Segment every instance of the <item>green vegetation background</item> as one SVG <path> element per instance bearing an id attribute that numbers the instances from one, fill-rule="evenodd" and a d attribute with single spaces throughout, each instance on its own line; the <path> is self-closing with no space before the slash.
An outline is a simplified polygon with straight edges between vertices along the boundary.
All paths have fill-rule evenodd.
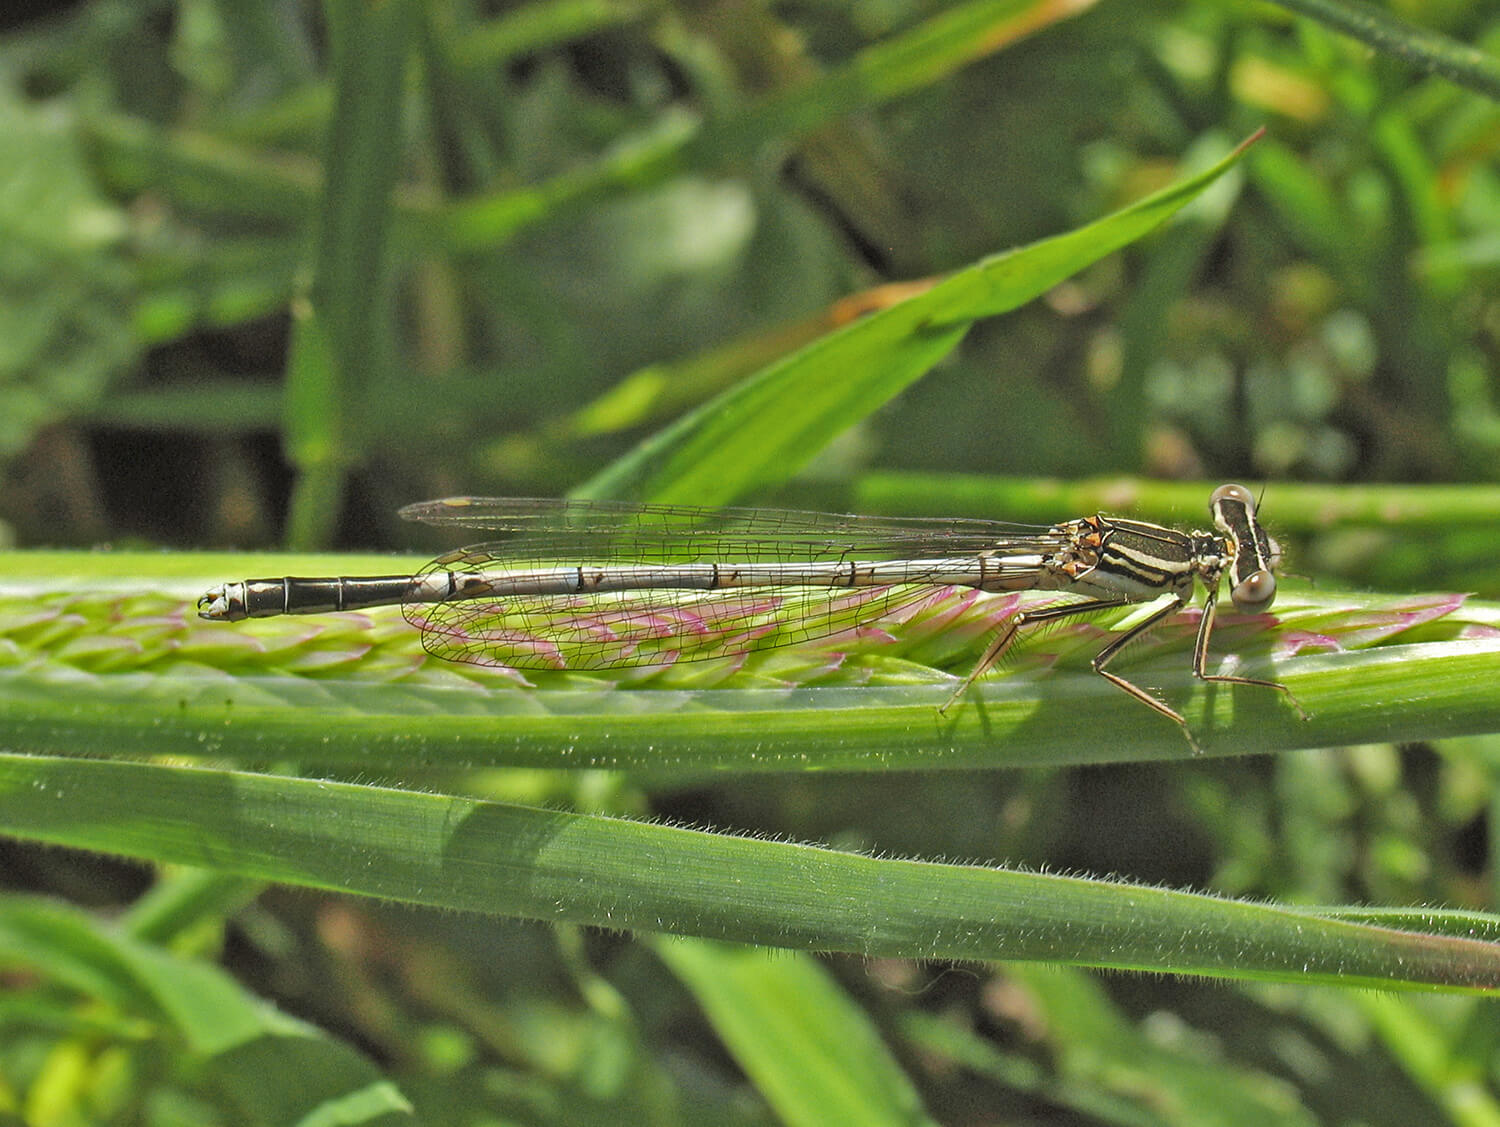
<path id="1" fill-rule="evenodd" d="M 0 38 L 0 518 L 17 550 L 0 582 L 0 965 L 0 1123 L 983 1123 L 1500 1122 L 1492 1009 L 1495 918 L 1488 828 L 1497 724 L 1500 175 L 1496 13 L 1479 0 L 1415 0 L 1386 8 L 904 0 L 789 5 L 603 0 L 252 3 L 91 1 L 13 21 Z M 1043 521 L 1103 508 L 1191 526 L 1219 480 L 1269 483 L 1263 509 L 1299 573 L 1278 634 L 1226 633 L 1262 658 L 1295 630 L 1342 644 L 1306 662 L 1313 729 L 1239 696 L 1220 750 L 1277 753 L 1203 760 L 1066 660 L 1041 733 L 1027 676 L 996 688 L 992 724 L 932 734 L 933 666 L 963 665 L 921 637 L 855 689 L 801 688 L 825 667 L 757 669 L 716 696 L 691 682 L 623 689 L 563 715 L 503 687 L 456 696 L 396 619 L 231 635 L 190 622 L 191 594 L 243 570 L 370 571 L 384 562 L 307 553 L 431 549 L 393 516 L 403 502 L 446 495 L 613 495 Z M 191 555 L 207 549 L 292 549 L 292 559 Z M 821 703 L 865 690 L 857 724 Z M 1193 720 L 1226 719 L 1229 701 L 1193 699 Z M 1337 983 L 1451 990 L 1397 997 Z M 1176 972 L 1181 978 L 1105 975 L 1078 966 Z M 1181 643 L 1143 663 L 1181 673 Z M 797 687 L 768 709 L 758 688 Z"/>

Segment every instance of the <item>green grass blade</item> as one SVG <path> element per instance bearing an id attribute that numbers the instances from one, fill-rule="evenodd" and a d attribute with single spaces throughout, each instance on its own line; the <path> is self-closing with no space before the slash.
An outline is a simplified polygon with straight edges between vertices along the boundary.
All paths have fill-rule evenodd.
<path id="1" fill-rule="evenodd" d="M 706 937 L 762 945 L 912 958 L 1036 960 L 1219 977 L 1478 992 L 1500 985 L 1500 944 L 1329 919 L 1319 913 L 1105 881 L 973 866 L 881 859 L 806 845 L 734 837 L 667 826 L 372 786 L 153 764 L 10 754 L 0 755 L 0 832 L 30 840 L 213 868 L 257 878 L 464 911 Z"/>
<path id="2" fill-rule="evenodd" d="M 973 0 L 939 13 L 901 34 L 866 48 L 841 68 L 708 123 L 685 122 L 616 144 L 615 151 L 587 169 L 554 177 L 545 183 L 481 195 L 446 208 L 422 237 L 423 242 L 441 241 L 450 252 L 465 253 L 502 244 L 525 227 L 626 191 L 635 192 L 685 172 L 752 160 L 764 143 L 788 143 L 851 112 L 877 106 L 916 89 L 937 84 L 957 70 L 1028 34 L 1091 6 L 1091 0 L 1061 6 L 1033 0 Z"/>
<path id="3" fill-rule="evenodd" d="M 6 745 L 63 752 L 96 747 L 122 754 L 171 754 L 262 762 L 283 757 L 327 765 L 478 764 L 613 767 L 683 778 L 706 771 L 1028 766 L 1186 758 L 1192 753 L 1180 731 L 1094 674 L 1087 665 L 1110 629 L 1129 623 L 1140 607 L 1037 635 L 945 717 L 936 712 L 1013 604 L 1001 596 L 964 606 L 959 594 L 861 644 L 791 646 L 755 655 L 744 663 L 690 663 L 666 670 L 595 674 L 512 674 L 429 659 L 396 607 L 366 614 L 288 617 L 231 625 L 198 621 L 191 602 L 212 581 L 255 574 L 359 574 L 406 570 L 414 561 L 375 557 L 169 557 L 182 578 L 168 581 L 164 556 L 18 552 L 0 566 L 0 736 Z M 1412 740 L 1500 731 L 1500 698 L 1474 689 L 1500 672 L 1500 607 L 1451 595 L 1390 597 L 1293 590 L 1266 619 L 1223 618 L 1214 640 L 1219 661 L 1237 654 L 1244 672 L 1281 677 L 1311 715 L 1304 723 L 1277 693 L 1251 687 L 1204 686 L 1188 670 L 1194 619 L 1185 614 L 1133 647 L 1118 668 L 1184 711 L 1208 754 L 1239 754 L 1385 740 Z M 137 576 L 122 593 L 119 575 Z"/>
<path id="4" fill-rule="evenodd" d="M 1368 4 L 1342 0 L 1272 0 L 1283 7 L 1313 19 L 1384 53 L 1400 59 L 1429 73 L 1441 76 L 1495 101 L 1500 101 L 1500 61 L 1492 55 L 1429 29 L 1402 22 L 1389 12 Z"/>
<path id="5" fill-rule="evenodd" d="M 189 130 L 166 130 L 139 118 L 104 111 L 92 113 L 82 124 L 95 149 L 106 181 L 120 192 L 159 191 L 188 209 L 209 209 L 220 218 L 260 222 L 272 230 L 287 230 L 317 205 L 318 169 L 313 162 L 287 158 L 271 161 L 256 149 L 235 144 L 211 133 Z"/>
<path id="6" fill-rule="evenodd" d="M 719 156 L 752 153 L 765 143 L 803 136 L 838 117 L 883 104 L 908 93 L 940 83 L 956 71 L 1032 33 L 1087 11 L 1097 0 L 1079 0 L 1062 6 L 1033 0 L 972 0 L 954 5 L 898 35 L 864 48 L 846 65 L 810 81 L 779 91 L 740 113 L 718 122 L 693 141 L 694 163 L 718 162 Z"/>
<path id="7" fill-rule="evenodd" d="M 12 895 L 0 901 L 0 965 L 27 972 L 140 1024 L 135 1035 L 159 1040 L 170 1049 L 178 1065 L 200 1072 L 228 1102 L 235 1122 L 271 1125 L 318 1122 L 368 1125 L 410 1123 L 410 1105 L 365 1059 L 314 1028 L 275 1011 L 213 965 L 176 956 L 124 934 L 73 908 Z"/>
<path id="8" fill-rule="evenodd" d="M 678 420 L 589 481 L 576 495 L 591 497 L 626 497 L 711 504 L 725 503 L 770 484 L 781 483 L 807 463 L 832 439 L 922 376 L 960 341 L 973 320 L 1009 311 L 1042 294 L 1072 274 L 1151 231 L 1204 192 L 1244 155 L 1244 144 L 1212 166 L 1107 217 L 1072 232 L 987 258 L 953 275 L 931 289 L 819 339 Z"/>
<path id="9" fill-rule="evenodd" d="M 1403 998 L 1370 993 L 1357 996 L 1354 1001 L 1389 1055 L 1413 1082 L 1426 1092 L 1434 1105 L 1447 1113 L 1449 1122 L 1477 1127 L 1497 1127 L 1500 1123 L 1500 1102 L 1489 1087 L 1479 1081 L 1485 1066 L 1478 1060 L 1467 1057 L 1462 1030 L 1456 1038 L 1453 1028 Z"/>
<path id="10" fill-rule="evenodd" d="M 810 1127 L 875 1127 L 934 1123 L 923 1109 L 919 1095 L 891 1055 L 867 1014 L 852 1002 L 827 971 L 813 959 L 785 952 L 664 937 L 653 944 L 653 949 L 690 989 L 735 1059 L 785 1123 Z"/>
<path id="11" fill-rule="evenodd" d="M 862 475 L 849 500 L 855 511 L 897 515 L 975 515 L 1048 524 L 1067 514 L 1135 512 L 1154 514 L 1153 518 L 1203 524 L 1207 511 L 1207 500 L 1218 481 L 1162 481 L 1124 475 L 1079 479 L 1009 478 L 993 475 L 877 471 Z M 1349 525 L 1390 529 L 1415 537 L 1474 521 L 1500 528 L 1500 485 L 1481 483 L 1447 484 L 1321 484 L 1278 481 L 1267 485 L 1261 513 L 1275 531 L 1316 532 Z"/>
<path id="12" fill-rule="evenodd" d="M 325 543 L 342 494 L 344 470 L 361 455 L 357 441 L 372 370 L 376 369 L 389 294 L 385 284 L 393 189 L 401 162 L 393 159 L 391 123 L 400 119 L 404 75 L 416 10 L 413 0 L 393 0 L 377 5 L 339 0 L 329 5 L 336 94 L 334 116 L 330 126 L 313 277 L 307 301 L 299 307 L 288 366 L 284 438 L 287 457 L 301 475 L 293 494 L 287 540 L 296 547 L 311 548 Z"/>
<path id="13" fill-rule="evenodd" d="M 1331 582 L 1345 581 L 1388 590 L 1448 588 L 1491 592 L 1500 587 L 1500 564 L 1492 550 L 1500 527 L 1500 487 L 1485 484 L 1361 485 L 1272 482 L 1263 489 L 1262 517 L 1285 548 L 1284 564 L 1291 573 L 1312 573 Z M 817 503 L 867 513 L 933 516 L 982 514 L 1035 523 L 1051 523 L 1062 513 L 1139 512 L 1180 528 L 1203 524 L 1205 499 L 1219 482 L 1166 482 L 1123 476 L 1067 481 L 973 475 L 886 472 L 865 475 L 847 497 L 821 497 Z"/>
<path id="14" fill-rule="evenodd" d="M 940 1016 L 913 1010 L 898 1016 L 899 1027 L 918 1050 L 956 1063 L 1007 1088 L 1028 1092 L 1048 1102 L 1078 1112 L 1083 1121 L 1132 1127 L 1261 1127 L 1272 1122 L 1281 1127 L 1312 1127 L 1321 1120 L 1298 1099 L 1298 1093 L 1279 1076 L 1237 1063 L 1233 1058 L 1205 1050 L 1204 1039 L 1183 1030 L 1175 1035 L 1144 1031 L 1109 994 L 1095 976 L 1071 969 L 1012 964 L 1006 966 L 1003 978 L 1008 1010 L 1026 1014 L 1029 1037 L 1018 1044 L 998 1042 Z M 1039 1052 L 1053 1067 L 1036 1064 Z"/>
<path id="15" fill-rule="evenodd" d="M 515 60 L 646 18 L 655 5 L 644 0 L 541 0 L 508 11 L 499 17 L 467 23 L 450 44 L 454 65 L 473 69 L 483 75 Z"/>

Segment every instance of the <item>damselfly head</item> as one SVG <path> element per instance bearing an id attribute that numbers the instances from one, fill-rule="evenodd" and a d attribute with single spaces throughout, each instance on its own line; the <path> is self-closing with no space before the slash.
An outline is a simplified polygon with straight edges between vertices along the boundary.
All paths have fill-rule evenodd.
<path id="1" fill-rule="evenodd" d="M 1279 543 L 1267 534 L 1256 518 L 1256 501 L 1250 491 L 1239 484 L 1226 484 L 1217 488 L 1211 496 L 1210 505 L 1216 526 L 1229 537 L 1234 549 L 1234 564 L 1231 570 L 1233 584 L 1229 593 L 1236 609 L 1244 613 L 1259 613 L 1269 609 L 1276 596 L 1275 570 L 1280 566 L 1281 550 Z"/>

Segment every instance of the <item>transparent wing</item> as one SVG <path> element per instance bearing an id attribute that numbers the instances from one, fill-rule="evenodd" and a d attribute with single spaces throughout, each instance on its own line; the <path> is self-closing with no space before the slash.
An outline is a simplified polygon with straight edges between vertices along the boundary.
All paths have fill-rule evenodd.
<path id="1" fill-rule="evenodd" d="M 567 596 L 513 596 L 505 600 L 407 604 L 402 611 L 421 632 L 425 650 L 449 661 L 525 669 L 597 670 L 664 665 L 726 657 L 844 635 L 852 645 L 867 631 L 899 622 L 903 614 L 923 605 L 943 588 L 906 585 L 829 591 L 808 588 L 698 592 L 680 590 Z"/>
<path id="2" fill-rule="evenodd" d="M 965 554 L 1055 536 L 1050 527 L 971 519 L 937 518 L 886 518 L 766 508 L 723 508 L 549 499 L 455 498 L 408 505 L 399 512 L 402 518 L 426 524 L 515 534 L 514 548 L 501 541 L 483 546 L 497 557 L 576 563 L 792 560 L 857 558 L 886 559 Z"/>
<path id="3" fill-rule="evenodd" d="M 547 500 L 463 499 L 409 506 L 401 515 L 423 522 L 512 531 L 515 538 L 464 548 L 437 558 L 420 573 L 479 574 L 553 566 L 593 568 L 619 564 L 910 560 L 898 584 L 870 587 L 771 584 L 709 591 L 668 588 L 562 595 L 514 595 L 427 603 L 407 601 L 402 612 L 422 633 L 424 648 L 444 660 L 519 668 L 597 670 L 711 659 L 846 635 L 851 642 L 880 622 L 892 623 L 920 608 L 944 586 L 938 575 L 952 568 L 935 561 L 984 552 L 1004 553 L 1047 552 L 1065 547 L 1068 535 L 1055 529 L 973 520 L 896 520 L 766 509 L 721 509 Z"/>

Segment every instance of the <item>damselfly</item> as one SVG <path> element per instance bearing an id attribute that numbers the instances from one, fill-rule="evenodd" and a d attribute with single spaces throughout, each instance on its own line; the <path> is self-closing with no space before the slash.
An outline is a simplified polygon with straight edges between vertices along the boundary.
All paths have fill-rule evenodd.
<path id="1" fill-rule="evenodd" d="M 1065 600 L 1024 607 L 1006 621 L 941 710 L 945 711 L 1006 653 L 1023 626 L 1159 599 L 1163 604 L 1106 644 L 1092 659 L 1093 670 L 1182 728 L 1195 750 L 1198 745 L 1182 714 L 1108 668 L 1120 651 L 1191 601 L 1195 580 L 1208 591 L 1193 648 L 1192 673 L 1201 681 L 1266 687 L 1283 693 L 1305 719 L 1292 693 L 1279 682 L 1206 671 L 1221 577 L 1229 575 L 1231 602 L 1243 613 L 1263 612 L 1274 602 L 1280 547 L 1259 524 L 1254 497 L 1243 486 L 1227 484 L 1214 491 L 1209 502 L 1216 532 L 1183 532 L 1151 523 L 1099 514 L 1042 527 L 981 520 L 887 519 L 793 511 L 555 500 L 458 498 L 410 505 L 400 515 L 413 521 L 510 533 L 511 539 L 468 547 L 441 556 L 413 576 L 251 579 L 212 587 L 197 603 L 202 618 L 220 620 L 341 611 L 399 604 L 429 653 L 446 660 L 521 669 L 599 670 L 726 657 L 848 633 L 931 597 L 935 589 L 954 586 L 989 592 L 1057 591 Z"/>

